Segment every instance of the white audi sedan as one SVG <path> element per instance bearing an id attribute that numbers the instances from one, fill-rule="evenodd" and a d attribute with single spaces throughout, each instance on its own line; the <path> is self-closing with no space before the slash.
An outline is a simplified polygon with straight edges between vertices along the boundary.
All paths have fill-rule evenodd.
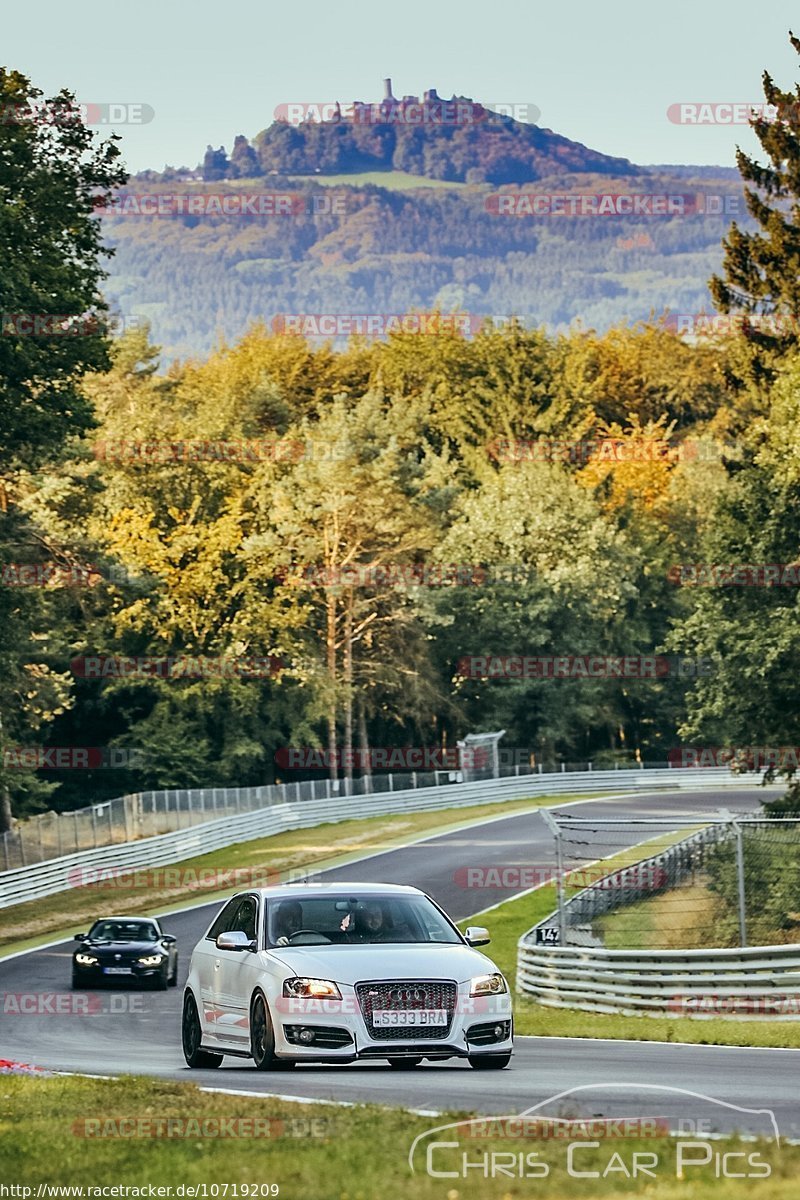
<path id="1" fill-rule="evenodd" d="M 438 905 L 418 889 L 406 886 L 371 884 L 292 885 L 241 892 L 226 903 L 193 951 L 183 1004 L 182 1033 L 184 1055 L 189 1067 L 218 1067 L 224 1054 L 253 1060 L 259 1070 L 281 1069 L 302 1062 L 348 1063 L 358 1059 L 382 1059 L 399 1068 L 416 1066 L 424 1059 L 466 1058 L 474 1068 L 500 1069 L 508 1065 L 513 1049 L 512 1007 L 507 981 L 490 959 L 473 947 L 489 943 L 488 931 L 473 926 L 463 936 Z"/>

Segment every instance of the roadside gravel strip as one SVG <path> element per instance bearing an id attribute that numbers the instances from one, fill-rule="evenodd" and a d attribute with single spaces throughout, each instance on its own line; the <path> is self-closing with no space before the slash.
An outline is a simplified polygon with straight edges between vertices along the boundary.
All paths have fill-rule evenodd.
<path id="1" fill-rule="evenodd" d="M 0 1013 L 0 1056 L 53 1069 L 104 1075 L 126 1073 L 149 1074 L 203 1085 L 304 1099 L 384 1103 L 411 1109 L 517 1113 L 569 1088 L 592 1086 L 578 1101 L 582 1113 L 614 1117 L 653 1115 L 652 1083 L 695 1089 L 735 1107 L 773 1109 L 783 1136 L 800 1137 L 800 1051 L 577 1039 L 519 1038 L 511 1068 L 490 1079 L 455 1060 L 400 1073 L 379 1062 L 332 1068 L 310 1065 L 281 1076 L 263 1076 L 246 1063 L 227 1058 L 218 1071 L 188 1071 L 180 1051 L 180 1004 L 191 949 L 210 923 L 209 903 L 169 915 L 164 926 L 178 937 L 181 955 L 178 987 L 168 992 L 91 991 L 88 1012 L 52 1011 Z M 553 839 L 538 811 L 499 817 L 320 872 L 325 880 L 409 883 L 425 889 L 459 921 L 515 893 L 485 888 L 479 892 L 462 887 L 463 869 L 520 863 L 553 864 Z M 725 807 L 733 811 L 757 811 L 764 792 L 746 788 L 719 792 L 670 792 L 573 802 L 563 808 L 585 814 L 589 804 L 599 817 L 695 815 Z M 0 993 L 33 996 L 69 995 L 71 943 L 63 942 L 0 959 Z M 717 1107 L 709 1115 L 714 1129 L 748 1128 L 747 1114 Z M 658 1096 L 658 1114 L 676 1120 L 686 1112 L 686 1096 L 664 1093 Z M 633 831 L 631 841 L 641 840 L 641 831 Z M 588 844 L 586 862 L 596 857 Z"/>

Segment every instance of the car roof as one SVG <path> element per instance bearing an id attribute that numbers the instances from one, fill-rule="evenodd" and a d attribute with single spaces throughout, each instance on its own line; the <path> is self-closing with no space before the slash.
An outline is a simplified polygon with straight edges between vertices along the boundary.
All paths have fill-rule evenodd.
<path id="1" fill-rule="evenodd" d="M 256 894 L 266 899 L 299 898 L 303 896 L 322 898 L 329 896 L 347 896 L 355 894 L 393 895 L 423 895 L 420 889 L 409 885 L 352 882 L 346 883 L 323 883 L 300 882 L 270 887 L 249 889 L 236 895 Z"/>
<path id="2" fill-rule="evenodd" d="M 146 922 L 158 925 L 160 921 L 155 917 L 145 916 L 141 915 L 109 915 L 96 918 L 92 924 L 104 922 Z"/>

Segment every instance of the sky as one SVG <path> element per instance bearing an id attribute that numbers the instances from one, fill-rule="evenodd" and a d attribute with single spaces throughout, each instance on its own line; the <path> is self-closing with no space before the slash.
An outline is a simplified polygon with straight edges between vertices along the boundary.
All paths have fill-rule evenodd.
<path id="1" fill-rule="evenodd" d="M 67 5 L 61 0 L 39 0 L 34 4 L 5 6 L 0 29 L 0 64 L 24 72 L 48 95 L 66 86 L 85 104 L 149 105 L 155 116 L 145 124 L 119 124 L 125 165 L 132 171 L 198 164 L 208 143 L 230 150 L 236 133 L 252 136 L 269 124 L 279 103 L 381 99 L 383 77 L 391 76 L 395 95 L 416 94 L 435 86 L 441 96 L 466 95 L 484 103 L 535 105 L 541 112 L 539 124 L 602 152 L 642 163 L 733 165 L 736 145 L 753 152 L 758 145 L 746 124 L 684 125 L 668 120 L 667 108 L 679 103 L 748 104 L 762 100 L 761 75 L 766 67 L 778 84 L 790 90 L 800 76 L 800 61 L 788 42 L 788 29 L 800 26 L 799 4 L 778 0 L 759 8 L 749 0 L 674 0 L 662 9 L 627 0 L 600 5 L 584 0 L 555 4 L 516 0 L 497 5 L 477 0 L 438 5 L 429 0 L 366 4 L 363 0 L 299 0 L 282 6 L 273 0 L 183 0 L 137 0 L 136 4 Z"/>

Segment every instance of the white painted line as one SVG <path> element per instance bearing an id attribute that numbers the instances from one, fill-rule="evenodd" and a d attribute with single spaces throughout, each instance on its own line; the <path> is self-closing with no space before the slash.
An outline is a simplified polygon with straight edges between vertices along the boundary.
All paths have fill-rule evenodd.
<path id="1" fill-rule="evenodd" d="M 312 1104 L 337 1107 L 362 1107 L 368 1104 L 375 1105 L 376 1101 L 355 1101 L 333 1100 L 314 1097 L 307 1097 L 271 1092 L 257 1092 L 241 1089 L 231 1089 L 202 1086 L 198 1089 L 207 1093 L 253 1098 L 254 1096 L 301 1104 Z M 441 1111 L 435 1110 L 424 1110 L 404 1108 L 399 1110 L 393 1106 L 377 1104 L 388 1111 L 403 1111 L 412 1115 L 437 1117 L 443 1115 Z"/>
<path id="2" fill-rule="evenodd" d="M 792 1047 L 758 1046 L 760 1045 L 748 1046 L 670 1041 L 654 1039 L 641 1039 L 621 1038 L 605 1039 L 597 1037 L 582 1037 L 559 1035 L 521 1035 L 515 1034 L 514 1041 L 525 1041 L 550 1042 L 563 1041 L 577 1045 L 588 1042 L 594 1042 L 607 1046 L 618 1044 L 624 1044 L 645 1046 L 654 1045 L 672 1046 L 699 1049 L 745 1051 L 762 1053 L 766 1051 L 783 1054 L 792 1053 L 800 1054 L 800 1048 Z M 582 1010 L 571 1010 L 577 1013 Z"/>

